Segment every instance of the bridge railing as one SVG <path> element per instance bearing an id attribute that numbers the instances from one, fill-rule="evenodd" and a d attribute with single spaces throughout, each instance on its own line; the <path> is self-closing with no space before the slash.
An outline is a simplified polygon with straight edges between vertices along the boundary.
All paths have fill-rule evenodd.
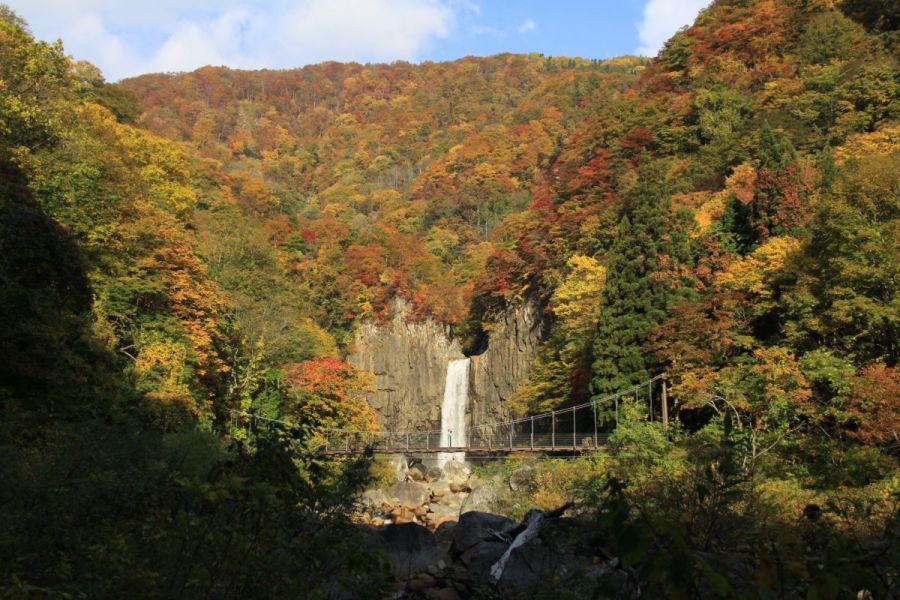
<path id="1" fill-rule="evenodd" d="M 587 403 L 513 420 L 470 426 L 465 433 L 447 431 L 443 438 L 440 430 L 398 432 L 394 431 L 357 431 L 333 429 L 318 429 L 326 454 L 358 453 L 368 449 L 378 452 L 402 453 L 406 452 L 499 451 L 552 451 L 597 449 L 608 441 L 607 420 L 618 423 L 620 402 L 625 398 L 647 402 L 649 420 L 654 420 L 654 404 L 660 407 L 660 415 L 667 424 L 667 406 L 665 376 L 659 375 L 630 388 Z M 241 412 L 241 417 L 289 424 L 279 421 Z M 660 394 L 655 394 L 654 387 L 661 380 Z"/>
<path id="2" fill-rule="evenodd" d="M 329 430 L 324 432 L 324 447 L 327 452 L 357 452 L 367 448 L 371 448 L 376 451 L 401 452 L 411 450 L 438 451 L 441 447 L 441 431 L 421 431 L 399 432 L 369 431 L 365 432 L 355 431 Z"/>
<path id="3" fill-rule="evenodd" d="M 497 425 L 490 428 L 479 427 L 469 433 L 465 442 L 455 442 L 443 446 L 440 441 L 440 432 L 436 431 L 402 433 L 398 432 L 330 432 L 325 438 L 323 449 L 328 453 L 358 453 L 368 449 L 378 452 L 401 453 L 408 452 L 499 451 L 557 451 L 594 449 L 604 446 L 610 434 L 584 431 L 554 432 L 536 431 L 532 433 L 529 428 L 510 425 Z"/>

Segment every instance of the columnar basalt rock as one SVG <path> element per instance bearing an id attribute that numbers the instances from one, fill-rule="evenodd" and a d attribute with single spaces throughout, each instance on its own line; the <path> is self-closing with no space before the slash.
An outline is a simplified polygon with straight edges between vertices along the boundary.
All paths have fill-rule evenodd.
<path id="1" fill-rule="evenodd" d="M 347 359 L 357 368 L 374 374 L 376 391 L 366 399 L 377 413 L 381 425 L 385 430 L 398 431 L 429 430 L 438 428 L 440 422 L 441 406 L 446 380 L 447 365 L 450 360 L 464 358 L 458 342 L 450 339 L 448 328 L 430 319 L 411 321 L 409 303 L 397 298 L 392 307 L 392 315 L 389 321 L 381 323 L 371 321 L 361 324 L 356 333 L 353 351 Z"/>
<path id="2" fill-rule="evenodd" d="M 538 347 L 544 336 L 544 324 L 538 302 L 530 300 L 511 307 L 499 315 L 490 333 L 487 351 L 472 358 L 472 372 L 470 376 L 472 389 L 469 397 L 470 423 L 475 425 L 507 420 L 510 415 L 507 401 L 513 393 L 530 375 Z"/>
<path id="3" fill-rule="evenodd" d="M 409 320 L 410 307 L 403 299 L 396 299 L 392 307 L 391 318 L 385 322 L 367 321 L 358 328 L 349 362 L 358 368 L 375 374 L 376 391 L 367 398 L 378 414 L 381 427 L 390 431 L 435 430 L 440 428 L 441 404 L 444 394 L 448 362 L 463 357 L 458 340 L 451 339 L 449 329 L 431 319 Z M 519 385 L 527 379 L 544 332 L 539 304 L 532 300 L 509 308 L 499 315 L 489 335 L 487 351 L 471 359 L 467 421 L 470 426 L 504 420 L 510 415 L 506 402 Z"/>

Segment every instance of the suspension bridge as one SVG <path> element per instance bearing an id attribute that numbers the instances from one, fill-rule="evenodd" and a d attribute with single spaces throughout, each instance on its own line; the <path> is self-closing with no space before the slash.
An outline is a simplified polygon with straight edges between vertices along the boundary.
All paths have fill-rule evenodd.
<path id="1" fill-rule="evenodd" d="M 664 427 L 668 427 L 668 401 L 665 375 L 658 375 L 634 386 L 587 403 L 511 420 L 470 425 L 465 432 L 443 432 L 439 429 L 408 431 L 365 431 L 334 429 L 317 430 L 323 441 L 320 449 L 327 455 L 348 455 L 366 452 L 427 454 L 461 452 L 469 454 L 481 454 L 511 452 L 575 452 L 597 450 L 607 443 L 609 436 L 608 427 L 618 425 L 621 404 L 625 399 L 646 403 L 648 421 L 660 420 Z M 241 412 L 236 414 L 240 418 L 279 424 L 290 427 L 289 423 L 253 414 Z"/>

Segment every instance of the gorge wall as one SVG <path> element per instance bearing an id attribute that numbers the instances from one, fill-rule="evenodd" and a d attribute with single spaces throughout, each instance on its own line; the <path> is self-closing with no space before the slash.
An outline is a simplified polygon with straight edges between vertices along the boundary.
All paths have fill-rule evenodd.
<path id="1" fill-rule="evenodd" d="M 485 352 L 472 358 L 471 386 L 469 400 L 470 423 L 481 424 L 505 420 L 510 416 L 507 401 L 512 394 L 529 376 L 544 333 L 539 304 L 534 300 L 507 308 L 497 319 L 489 334 L 488 346 Z"/>
<path id="2" fill-rule="evenodd" d="M 402 431 L 439 429 L 448 362 L 464 357 L 458 341 L 451 338 L 448 328 L 430 319 L 409 321 L 410 306 L 398 298 L 393 304 L 391 318 L 384 322 L 367 321 L 358 328 L 349 361 L 354 367 L 374 374 L 376 391 L 366 399 L 378 414 L 380 424 L 385 430 Z M 543 333 L 539 305 L 535 302 L 529 301 L 508 309 L 499 316 L 490 332 L 487 351 L 471 359 L 467 415 L 468 425 L 486 423 L 505 419 L 509 414 L 507 400 L 519 385 L 527 379 Z"/>

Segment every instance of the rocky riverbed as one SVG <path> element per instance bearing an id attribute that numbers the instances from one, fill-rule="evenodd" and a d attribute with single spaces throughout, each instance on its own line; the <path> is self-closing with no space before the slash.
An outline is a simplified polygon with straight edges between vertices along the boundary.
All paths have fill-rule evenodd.
<path id="1" fill-rule="evenodd" d="M 397 461 L 397 481 L 386 489 L 371 489 L 362 494 L 357 506 L 356 520 L 369 543 L 382 549 L 392 560 L 398 584 L 396 598 L 426 598 L 434 600 L 462 599 L 486 592 L 503 597 L 531 597 L 542 587 L 552 596 L 552 586 L 563 580 L 570 586 L 584 585 L 587 590 L 608 587 L 618 595 L 635 593 L 632 575 L 620 565 L 619 560 L 595 546 L 585 545 L 583 533 L 588 521 L 576 511 L 560 510 L 557 514 L 529 513 L 521 524 L 503 514 L 515 494 L 534 484 L 536 473 L 530 466 L 519 469 L 506 481 L 485 481 L 472 474 L 468 464 L 450 460 L 443 469 L 427 468 L 421 463 L 407 468 L 405 461 Z"/>
<path id="2" fill-rule="evenodd" d="M 495 481 L 486 482 L 471 473 L 469 465 L 456 461 L 449 461 L 442 469 L 436 467 L 428 468 L 420 463 L 407 468 L 404 462 L 398 469 L 398 480 L 388 488 L 367 490 L 358 501 L 356 517 L 357 522 L 378 527 L 382 525 L 416 523 L 434 531 L 444 523 L 457 520 L 461 514 L 473 511 L 492 512 L 499 511 L 501 505 L 508 495 L 503 485 Z"/>

